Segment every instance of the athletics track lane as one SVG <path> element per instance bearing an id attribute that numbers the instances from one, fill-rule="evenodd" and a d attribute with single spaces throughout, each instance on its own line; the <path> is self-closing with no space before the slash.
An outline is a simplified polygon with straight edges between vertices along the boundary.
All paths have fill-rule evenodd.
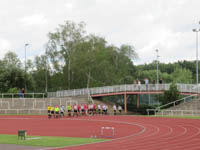
<path id="1" fill-rule="evenodd" d="M 130 136 L 126 138 L 116 139 L 112 141 L 101 143 L 91 144 L 79 146 L 62 148 L 56 150 L 103 150 L 157 150 L 200 150 L 200 120 L 184 119 L 162 118 L 154 118 L 131 116 L 126 116 L 120 117 L 119 115 L 118 120 L 123 122 L 139 124 L 145 128 L 145 130 L 142 134 Z M 106 118 L 101 118 L 104 119 L 115 120 L 115 115 L 112 119 L 112 117 Z M 130 130 L 126 128 L 125 130 Z"/>
<path id="2" fill-rule="evenodd" d="M 48 120 L 45 116 L 0 116 L 0 134 L 16 134 L 17 129 L 22 128 L 27 130 L 29 135 L 61 136 L 84 137 L 89 137 L 93 134 L 100 135 L 100 128 L 103 126 L 111 126 L 115 127 L 115 136 L 113 140 L 101 143 L 89 144 L 85 145 L 68 147 L 62 148 L 57 148 L 45 149 L 48 150 L 114 150 L 200 150 L 200 120 L 186 119 L 160 118 L 151 117 L 133 116 L 100 116 L 89 117 L 67 118 L 55 120 L 55 119 Z"/>

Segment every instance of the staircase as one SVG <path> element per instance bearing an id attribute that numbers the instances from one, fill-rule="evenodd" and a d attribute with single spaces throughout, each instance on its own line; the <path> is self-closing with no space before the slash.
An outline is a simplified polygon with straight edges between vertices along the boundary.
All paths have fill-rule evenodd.
<path id="1" fill-rule="evenodd" d="M 194 100 L 184 101 L 180 101 L 178 105 L 173 105 L 175 106 L 165 109 L 156 109 L 159 110 L 154 112 L 156 112 L 155 115 L 168 116 L 200 116 L 200 99 L 192 99 Z"/>

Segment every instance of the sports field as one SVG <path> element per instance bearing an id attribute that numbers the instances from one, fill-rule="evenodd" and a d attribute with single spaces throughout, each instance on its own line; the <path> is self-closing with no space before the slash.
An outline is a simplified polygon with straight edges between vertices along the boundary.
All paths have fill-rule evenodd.
<path id="1" fill-rule="evenodd" d="M 55 119 L 49 119 L 45 116 L 0 116 L 0 134 L 4 134 L 17 135 L 17 130 L 22 129 L 27 130 L 28 136 L 46 136 L 69 137 L 77 137 L 87 139 L 93 139 L 98 141 L 91 141 L 96 143 L 87 143 L 89 144 L 79 143 L 76 144 L 82 144 L 77 146 L 62 145 L 54 147 L 49 146 L 41 147 L 45 145 L 37 145 L 40 146 L 37 150 L 79 150 L 124 150 L 181 150 L 200 150 L 200 120 L 196 119 L 165 118 L 157 117 L 129 116 L 95 116 Z M 102 134 L 102 127 L 113 127 L 104 130 L 103 135 Z M 113 134 L 111 129 L 114 129 L 114 136 Z M 103 142 L 102 139 L 109 139 Z"/>

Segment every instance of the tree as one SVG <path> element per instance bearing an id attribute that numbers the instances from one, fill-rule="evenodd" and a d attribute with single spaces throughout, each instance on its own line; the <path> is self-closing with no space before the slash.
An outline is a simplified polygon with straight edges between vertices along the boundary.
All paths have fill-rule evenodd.
<path id="1" fill-rule="evenodd" d="M 47 53 L 50 57 L 52 62 L 53 62 L 54 69 L 57 71 L 61 71 L 63 66 L 67 68 L 67 85 L 69 89 L 71 85 L 71 77 L 72 73 L 71 69 L 71 65 L 73 62 L 73 55 L 77 45 L 78 44 L 84 39 L 84 32 L 85 34 L 84 28 L 85 24 L 82 22 L 78 23 L 80 24 L 75 24 L 75 23 L 70 21 L 66 21 L 64 25 L 59 25 L 59 28 L 57 28 L 56 32 L 52 33 L 49 33 L 49 40 L 47 44 Z"/>
<path id="2" fill-rule="evenodd" d="M 189 70 L 188 69 L 176 68 L 176 70 L 171 74 L 173 81 L 173 82 L 178 83 L 188 83 L 186 84 L 191 83 L 192 79 L 192 72 Z"/>
<path id="3" fill-rule="evenodd" d="M 11 88 L 22 88 L 24 84 L 24 73 L 22 69 L 21 68 L 21 63 L 19 59 L 15 53 L 13 52 L 9 52 L 7 53 L 6 53 L 3 59 L 0 63 L 1 63 L 0 72 L 0 91 L 5 92 L 6 92 Z"/>
<path id="4" fill-rule="evenodd" d="M 163 104 L 166 104 L 174 101 L 179 99 L 180 97 L 180 93 L 177 88 L 177 85 L 174 83 L 173 82 L 170 86 L 169 90 L 165 91 L 163 97 Z"/>
<path id="5" fill-rule="evenodd" d="M 47 53 L 54 67 L 52 77 L 52 82 L 57 83 L 56 87 L 60 89 L 81 88 L 99 86 L 112 85 L 126 82 L 127 83 L 132 83 L 133 79 L 134 68 L 132 60 L 136 57 L 136 53 L 132 45 L 123 45 L 119 48 L 113 45 L 109 45 L 104 38 L 92 34 L 86 35 L 84 28 L 86 24 L 82 23 L 76 24 L 72 22 L 67 21 L 64 25 L 60 25 L 58 29 L 53 33 L 49 33 L 49 41 L 47 45 Z M 59 78 L 55 77 L 59 75 Z"/>

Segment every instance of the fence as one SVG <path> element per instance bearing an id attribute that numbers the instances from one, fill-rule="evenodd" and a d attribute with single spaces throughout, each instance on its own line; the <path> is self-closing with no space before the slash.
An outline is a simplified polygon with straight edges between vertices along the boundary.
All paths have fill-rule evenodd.
<path id="1" fill-rule="evenodd" d="M 200 111 L 196 110 L 160 110 L 160 111 L 157 115 L 157 112 L 155 112 L 155 116 L 158 116 L 156 115 L 161 116 L 199 116 L 200 115 Z"/>
<path id="2" fill-rule="evenodd" d="M 121 92 L 138 91 L 164 91 L 169 89 L 170 85 L 171 84 L 151 84 L 147 85 L 143 84 L 139 85 L 131 84 L 127 84 L 125 85 L 120 85 L 110 86 L 91 88 L 78 89 L 68 90 L 63 90 L 55 92 L 48 92 L 48 97 L 61 97 L 70 96 L 74 96 L 89 95 L 87 94 L 93 95 L 97 94 L 114 93 Z M 186 92 L 193 93 L 197 93 L 197 85 L 193 84 L 177 84 L 177 87 L 180 92 Z"/>
<path id="3" fill-rule="evenodd" d="M 45 98 L 45 93 L 0 93 L 0 98 Z"/>
<path id="4" fill-rule="evenodd" d="M 18 114 L 16 115 L 21 114 L 30 114 L 28 115 L 32 114 L 30 115 L 35 114 L 47 114 L 47 109 L 0 109 L 0 113 L 3 114 Z"/>
<path id="5" fill-rule="evenodd" d="M 174 101 L 158 107 L 155 109 L 147 109 L 147 114 L 150 115 L 152 111 L 156 116 L 156 113 L 164 111 L 181 111 L 179 110 L 160 110 L 166 108 L 173 106 L 174 107 L 179 104 L 182 103 L 184 103 L 192 100 L 197 98 L 197 94 L 195 95 L 191 95 L 178 100 Z M 184 111 L 183 109 L 182 111 Z"/>

